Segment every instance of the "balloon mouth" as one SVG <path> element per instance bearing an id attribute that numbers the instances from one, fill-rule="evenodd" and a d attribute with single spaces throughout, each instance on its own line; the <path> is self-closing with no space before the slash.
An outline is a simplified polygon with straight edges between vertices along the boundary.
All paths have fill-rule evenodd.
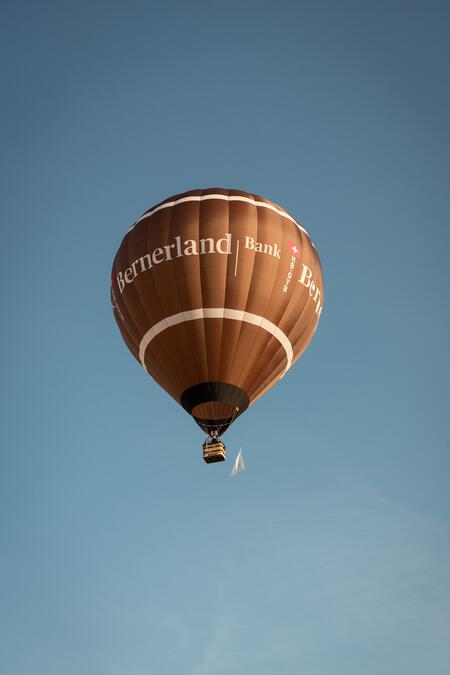
<path id="1" fill-rule="evenodd" d="M 215 434 L 220 435 L 224 433 L 240 414 L 246 410 L 249 404 L 249 398 L 243 390 L 234 385 L 222 382 L 204 382 L 189 388 L 181 395 L 180 402 L 184 409 L 189 413 L 204 432 L 210 435 Z"/>
<path id="2" fill-rule="evenodd" d="M 235 406 L 218 402 L 212 401 L 197 405 L 193 410 L 191 414 L 196 422 L 207 434 L 212 435 L 216 433 L 219 437 L 225 432 L 236 418 L 239 412 Z"/>

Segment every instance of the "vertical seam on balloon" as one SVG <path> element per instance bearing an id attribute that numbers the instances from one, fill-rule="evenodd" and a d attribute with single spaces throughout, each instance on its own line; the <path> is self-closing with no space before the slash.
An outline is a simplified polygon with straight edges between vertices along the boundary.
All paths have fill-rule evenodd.
<path id="1" fill-rule="evenodd" d="M 279 279 L 280 275 L 281 263 L 281 253 L 280 256 L 280 260 L 278 264 L 278 267 L 268 301 L 264 310 L 264 315 L 265 319 L 268 308 L 271 304 L 272 298 L 275 292 Z M 279 213 L 282 238 L 282 243 L 281 241 L 282 251 L 286 250 L 285 249 L 285 238 L 286 236 L 284 224 L 281 219 L 281 215 Z M 262 352 L 260 356 L 261 362 L 265 363 L 264 357 L 269 347 L 268 343 L 265 348 Z M 280 377 L 282 377 L 286 371 L 284 371 Z M 283 310 L 282 317 L 284 314 L 285 310 Z M 265 373 L 263 369 L 262 374 Z"/>
<path id="2" fill-rule="evenodd" d="M 206 327 L 205 323 L 204 318 L 202 320 L 203 336 L 205 348 L 206 368 L 207 377 L 207 381 L 211 380 L 209 376 L 210 371 L 209 364 L 210 364 L 208 352 L 208 345 L 206 331 Z M 204 289 L 202 281 L 202 261 L 200 258 L 199 261 L 198 267 L 199 273 L 199 284 L 201 292 L 202 306 L 204 305 L 204 300 L 203 291 Z M 198 226 L 198 233 L 197 240 L 200 240 L 201 223 L 202 215 L 202 201 L 200 198 L 199 203 Z"/>
<path id="3" fill-rule="evenodd" d="M 312 300 L 312 296 L 310 295 L 308 290 L 308 295 L 307 299 L 290 330 L 291 332 L 299 322 L 303 315 L 308 309 L 310 305 Z M 312 271 L 316 280 L 317 277 L 317 266 L 316 255 L 314 255 L 314 262 Z M 285 308 L 286 313 L 291 304 L 294 300 L 294 295 L 293 293 L 290 299 Z M 305 234 L 301 233 L 301 243 L 302 249 L 304 246 L 304 242 L 303 239 Z M 298 280 L 297 283 L 301 283 Z M 304 332 L 302 330 L 302 335 Z"/>
<path id="4" fill-rule="evenodd" d="M 149 278 L 151 281 L 153 292 L 153 296 L 156 300 L 160 309 L 161 315 L 165 315 L 166 311 L 161 300 L 157 285 L 153 273 L 153 269 L 149 269 Z M 172 379 L 168 380 L 171 384 L 174 383 L 178 389 L 182 386 L 182 379 L 180 376 L 176 376 L 174 380 Z M 146 228 L 146 233 L 145 237 L 147 245 L 150 245 L 149 239 L 151 232 L 150 228 Z M 170 339 L 170 344 L 173 351 L 177 351 L 176 345 L 172 337 Z M 169 231 L 170 231 L 173 214 L 173 210 L 171 208 L 169 215 Z M 183 366 L 187 382 L 189 379 L 185 366 Z M 167 318 L 162 320 L 167 322 Z M 147 247 L 151 250 L 151 246 Z M 168 322 L 166 327 L 169 327 Z M 146 368 L 144 369 L 148 372 Z"/>
<path id="5" fill-rule="evenodd" d="M 160 315 L 164 316 L 164 309 L 161 302 L 154 278 L 151 269 L 147 278 L 148 278 L 151 284 L 153 297 L 155 298 L 160 310 Z M 143 296 L 139 292 L 138 286 L 139 285 L 135 284 L 138 297 L 142 308 L 148 321 L 150 320 L 145 304 L 143 301 Z M 147 227 L 145 233 L 145 239 L 148 250 L 149 248 L 149 238 L 151 233 Z M 155 365 L 153 365 L 153 371 L 157 374 L 159 370 L 157 363 L 155 369 Z M 161 373 L 161 378 L 167 381 L 164 377 L 164 373 Z M 172 345 L 173 347 L 173 342 L 171 339 Z M 148 372 L 146 368 L 146 372 Z"/>
<path id="6" fill-rule="evenodd" d="M 175 214 L 175 209 L 172 207 L 170 210 L 169 233 L 172 235 L 173 229 L 173 222 Z M 176 269 L 173 270 L 174 274 L 175 282 L 177 290 L 178 306 L 181 310 L 182 305 L 179 292 L 179 288 L 178 283 L 176 277 Z M 186 381 L 189 381 L 191 378 L 188 370 L 185 364 L 185 360 L 181 358 L 181 361 L 184 365 L 184 371 L 186 375 Z M 186 329 L 186 336 L 190 346 L 190 338 Z M 174 345 L 177 352 L 177 344 Z"/>
<path id="7" fill-rule="evenodd" d="M 131 335 L 125 322 L 117 319 L 115 319 L 119 330 L 125 343 L 135 358 L 139 361 L 139 343 L 133 339 L 132 335 Z"/>
<path id="8" fill-rule="evenodd" d="M 224 351 L 224 332 L 222 329 L 222 333 L 220 347 L 220 365 L 222 362 L 222 355 Z M 230 232 L 230 203 L 228 199 L 227 204 L 228 231 Z M 227 283 L 225 283 L 225 292 L 223 304 L 225 307 L 227 303 Z M 226 381 L 226 375 L 222 379 L 222 369 L 219 365 L 219 379 L 225 381 Z M 227 271 L 227 275 L 226 282 L 228 278 L 228 269 Z"/>
<path id="9" fill-rule="evenodd" d="M 134 339 L 128 327 L 126 322 L 118 317 L 116 321 L 120 331 L 124 333 L 129 339 L 129 341 L 136 351 L 137 354 L 139 354 L 139 342 Z M 122 315 L 125 311 L 128 315 L 129 313 L 125 301 L 121 308 L 115 296 L 115 303 L 119 311 Z M 134 326 L 138 335 L 140 332 L 131 317 L 131 322 Z M 111 294 L 114 292 L 113 281 L 111 283 Z M 116 257 L 113 266 L 115 272 Z M 124 338 L 124 339 L 128 346 L 128 341 Z M 114 307 L 113 312 L 115 317 Z M 132 352 L 133 354 L 133 350 L 129 347 Z"/>
<path id="10" fill-rule="evenodd" d="M 222 319 L 221 326 L 221 330 L 219 346 L 218 374 L 218 380 L 220 380 L 220 365 L 222 362 L 223 340 L 224 332 L 224 322 Z M 222 305 L 224 308 L 226 305 L 227 284 L 228 276 L 228 266 L 230 262 L 229 256 L 227 256 L 227 262 L 225 281 L 223 290 Z M 227 233 L 230 233 L 230 203 L 228 199 L 227 204 Z M 216 407 L 219 408 L 219 406 Z"/>
<path id="11" fill-rule="evenodd" d="M 206 381 L 211 381 L 210 372 L 210 361 L 208 351 L 207 330 L 203 316 L 202 323 L 204 346 L 204 350 L 206 365 Z M 201 296 L 201 300 L 202 306 L 204 306 L 205 300 L 204 296 L 203 273 L 203 259 L 199 257 L 198 263 L 199 279 L 199 285 Z M 203 197 L 203 190 L 202 193 L 199 197 L 198 202 L 199 209 L 198 214 L 198 226 L 197 239 L 199 242 L 201 238 L 202 216 L 202 203 L 204 200 L 200 198 Z"/>
<path id="12" fill-rule="evenodd" d="M 281 264 L 281 255 L 280 260 L 277 264 L 277 271 L 275 275 L 273 284 L 266 304 L 264 310 L 262 314 L 263 319 L 267 320 L 266 314 L 276 287 L 279 275 Z M 258 362 L 264 362 L 264 356 L 269 349 L 270 342 L 263 347 L 258 359 Z M 282 250 L 284 250 L 284 226 L 281 222 L 282 242 Z M 249 354 L 251 353 L 255 341 L 257 336 L 255 335 L 250 349 Z"/>
<path id="13" fill-rule="evenodd" d="M 278 268 L 270 294 L 269 298 L 264 311 L 264 316 L 266 317 L 267 310 L 270 305 L 277 286 L 280 280 L 281 258 L 281 253 Z M 285 249 L 286 233 L 285 226 L 280 216 L 280 223 L 282 238 L 281 246 L 283 252 Z M 265 356 L 270 346 L 270 342 L 264 348 L 260 356 L 260 361 L 264 363 L 266 361 Z M 285 369 L 278 378 L 273 376 L 274 369 L 271 367 L 271 375 L 267 376 L 272 378 L 272 382 L 277 380 L 282 378 L 286 371 Z M 284 317 L 288 303 L 287 301 L 281 312 L 281 317 Z M 260 375 L 264 376 L 265 371 L 269 368 L 269 366 L 261 371 Z M 267 377 L 263 381 L 264 383 L 267 379 Z"/>
<path id="14" fill-rule="evenodd" d="M 258 392 L 263 387 L 267 388 L 270 384 L 275 382 L 283 377 L 286 371 L 282 372 L 281 375 L 276 374 L 274 377 L 274 371 L 272 368 L 269 374 L 265 376 L 257 390 Z M 311 298 L 308 296 L 301 308 L 301 310 L 287 335 L 289 336 L 291 331 L 299 321 L 309 304 Z M 283 307 L 282 316 L 288 316 L 289 309 L 294 302 L 295 290 L 294 290 Z M 304 247 L 304 233 L 300 231 L 301 247 L 302 251 Z M 283 247 L 285 240 L 285 229 L 282 224 L 283 238 Z M 264 351 L 260 359 L 264 361 Z M 268 369 L 267 367 L 262 373 L 262 376 Z M 277 368 L 280 368 L 281 361 Z M 266 386 L 267 381 L 270 383 Z M 258 393 L 255 398 L 259 397 Z M 294 359 L 295 361 L 295 354 Z"/>
<path id="15" fill-rule="evenodd" d="M 196 357 L 196 349 L 194 351 L 190 332 L 185 325 L 185 333 L 186 341 L 189 346 L 190 352 L 193 360 L 196 365 L 198 371 L 198 361 Z M 181 302 L 180 288 L 177 275 L 175 266 L 174 265 L 173 273 L 173 277 L 175 281 L 175 286 L 177 293 L 178 300 L 178 304 L 180 311 L 184 303 Z M 175 210 L 173 206 L 171 209 L 170 225 L 169 228 L 171 239 L 174 233 L 173 219 L 174 221 Z M 187 376 L 187 380 L 191 380 L 190 379 L 189 373 L 186 367 L 185 370 Z M 184 269 L 184 259 L 182 263 Z"/>
<path id="16" fill-rule="evenodd" d="M 320 276 L 322 273 L 320 263 L 317 253 L 314 250 L 314 263 L 312 271 L 315 279 L 316 279 L 318 275 L 318 271 L 320 271 Z M 307 301 L 303 309 L 294 325 L 294 328 L 300 320 L 302 316 L 303 312 L 307 310 L 312 300 L 313 296 L 309 295 Z M 310 327 L 309 325 L 304 327 L 299 336 L 296 340 L 295 344 L 297 345 L 303 337 L 305 333 Z M 320 319 L 320 315 L 315 320 L 315 324 L 313 332 L 313 336 L 317 328 Z M 308 343 L 301 352 L 294 356 L 294 361 L 298 359 L 308 346 Z M 322 285 L 321 296 L 321 305 L 323 306 L 324 297 L 323 296 L 323 287 Z"/>
<path id="17" fill-rule="evenodd" d="M 131 256 L 130 255 L 130 245 L 132 237 L 135 232 L 129 233 L 129 237 L 126 248 L 127 259 L 129 265 Z M 135 284 L 134 292 L 135 292 L 141 306 L 143 312 L 148 320 L 148 316 L 146 311 L 144 310 L 138 288 Z M 127 307 L 127 311 L 131 319 L 137 328 L 137 325 L 127 303 L 127 299 L 122 294 L 122 298 L 125 305 Z M 137 349 L 140 350 L 140 344 Z M 161 307 L 161 314 L 163 313 Z M 137 332 L 140 333 L 139 329 Z"/>
<path id="18" fill-rule="evenodd" d="M 295 290 L 293 290 L 289 298 L 287 298 L 281 312 L 282 316 L 287 316 L 290 305 L 294 302 Z M 272 368 L 270 372 L 264 379 L 258 389 L 266 384 L 269 380 L 274 382 L 284 376 L 286 370 L 278 377 L 272 373 L 274 373 Z M 295 325 L 303 313 L 304 310 L 309 301 L 309 298 L 307 298 L 306 302 L 303 306 L 296 320 L 294 325 Z M 282 225 L 283 237 L 283 247 L 285 240 L 285 231 Z M 301 241 L 301 246 L 303 250 L 303 244 L 302 233 L 300 233 Z M 261 358 L 264 362 L 264 351 Z M 260 374 L 264 375 L 266 369 Z"/>
<path id="19" fill-rule="evenodd" d="M 131 312 L 130 311 L 129 306 L 125 298 L 121 294 L 120 299 L 127 315 L 131 325 L 134 329 L 136 336 L 140 334 L 139 328 Z M 125 321 L 121 323 L 126 329 L 128 334 L 130 337 L 132 342 L 135 343 L 138 354 L 139 352 L 139 345 L 138 341 L 133 338 L 131 333 Z M 117 275 L 117 256 L 119 252 L 123 251 L 122 244 L 118 252 L 115 257 L 114 263 L 115 269 Z M 128 244 L 125 250 L 128 257 L 129 262 L 128 249 Z M 124 241 L 128 234 L 124 236 Z"/>
<path id="20" fill-rule="evenodd" d="M 253 260 L 252 274 L 250 279 L 249 292 L 247 298 L 244 312 L 247 310 L 249 298 L 251 297 L 254 285 L 254 270 L 257 263 L 257 257 L 255 252 Z M 259 330 L 259 326 L 253 338 L 247 351 L 247 355 L 245 359 L 245 363 L 247 364 L 253 349 L 256 340 L 258 335 Z M 256 230 L 255 241 L 259 242 L 259 214 L 257 206 L 256 208 Z M 262 312 L 261 317 L 261 322 L 263 321 L 264 315 Z"/>
<path id="21" fill-rule="evenodd" d="M 304 313 L 308 308 L 310 306 L 311 296 L 308 295 L 293 325 L 290 329 L 289 333 L 287 333 L 289 340 L 289 336 L 294 327 L 297 325 Z M 273 376 L 273 370 L 271 373 L 265 377 L 258 389 L 265 386 L 268 381 L 273 381 L 274 382 L 284 376 L 285 370 L 278 378 L 276 377 L 272 380 Z M 288 315 L 288 311 L 290 307 L 294 302 L 295 291 L 294 291 L 286 304 L 283 309 L 283 315 Z M 300 232 L 301 243 L 301 247 L 303 251 L 304 246 L 304 242 L 303 240 L 304 234 Z M 293 361 L 297 360 L 294 353 Z M 255 398 L 260 398 L 257 394 Z M 294 345 L 292 345 L 293 349 L 294 351 Z M 270 383 L 266 386 L 270 386 Z M 298 281 L 295 283 L 299 283 Z"/>
<path id="22" fill-rule="evenodd" d="M 229 365 L 226 371 L 226 375 L 223 381 L 228 381 L 231 372 L 232 372 L 237 353 L 239 349 L 239 344 L 243 326 L 243 323 L 241 323 L 235 344 L 235 348 Z M 255 265 L 256 254 L 254 252 L 252 263 L 252 272 L 250 276 L 247 291 L 246 299 L 244 305 L 244 312 L 246 312 L 252 286 L 253 274 L 254 265 Z M 258 213 L 256 204 L 254 204 L 255 213 L 256 217 L 256 240 L 257 242 L 258 222 Z"/>

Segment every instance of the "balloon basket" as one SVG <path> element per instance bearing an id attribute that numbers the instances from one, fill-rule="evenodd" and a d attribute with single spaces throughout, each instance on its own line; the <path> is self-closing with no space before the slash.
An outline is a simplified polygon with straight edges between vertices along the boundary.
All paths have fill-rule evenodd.
<path id="1" fill-rule="evenodd" d="M 226 451 L 225 446 L 222 441 L 217 441 L 211 442 L 205 441 L 203 445 L 203 458 L 206 463 L 214 463 L 224 461 L 226 461 Z"/>

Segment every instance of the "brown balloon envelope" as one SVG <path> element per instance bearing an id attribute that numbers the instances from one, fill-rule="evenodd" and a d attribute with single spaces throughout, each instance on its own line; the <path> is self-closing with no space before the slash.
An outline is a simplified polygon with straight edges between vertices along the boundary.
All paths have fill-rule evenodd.
<path id="1" fill-rule="evenodd" d="M 321 314 L 324 297 L 321 267 L 318 255 L 306 231 L 282 208 L 262 197 L 237 190 L 211 189 L 191 191 L 171 197 L 146 212 L 125 236 L 115 258 L 112 271 L 111 297 L 115 319 L 128 348 L 145 369 L 196 421 L 205 432 L 222 434 L 240 414 L 278 380 L 303 352 L 313 337 Z"/>

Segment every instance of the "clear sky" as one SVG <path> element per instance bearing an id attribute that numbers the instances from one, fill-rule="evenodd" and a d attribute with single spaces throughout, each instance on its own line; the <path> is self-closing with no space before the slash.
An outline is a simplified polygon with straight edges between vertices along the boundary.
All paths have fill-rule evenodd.
<path id="1" fill-rule="evenodd" d="M 444 2 L 303 2 L 129 1 L 25 2 L 3 2 L 0 32 L 1 69 L 1 182 L 2 400 L 0 490 L 0 671 L 13 675 L 447 675 L 450 661 L 449 324 L 449 5 Z M 236 423 L 224 439 L 232 455 L 242 445 L 247 473 L 229 478 L 230 464 L 206 466 L 201 457 L 202 434 L 190 418 L 150 380 L 129 354 L 116 329 L 109 302 L 110 266 L 123 234 L 143 211 L 174 193 L 214 185 L 258 193 L 282 205 L 307 227 L 323 261 L 326 302 L 315 340 L 293 370 Z"/>

